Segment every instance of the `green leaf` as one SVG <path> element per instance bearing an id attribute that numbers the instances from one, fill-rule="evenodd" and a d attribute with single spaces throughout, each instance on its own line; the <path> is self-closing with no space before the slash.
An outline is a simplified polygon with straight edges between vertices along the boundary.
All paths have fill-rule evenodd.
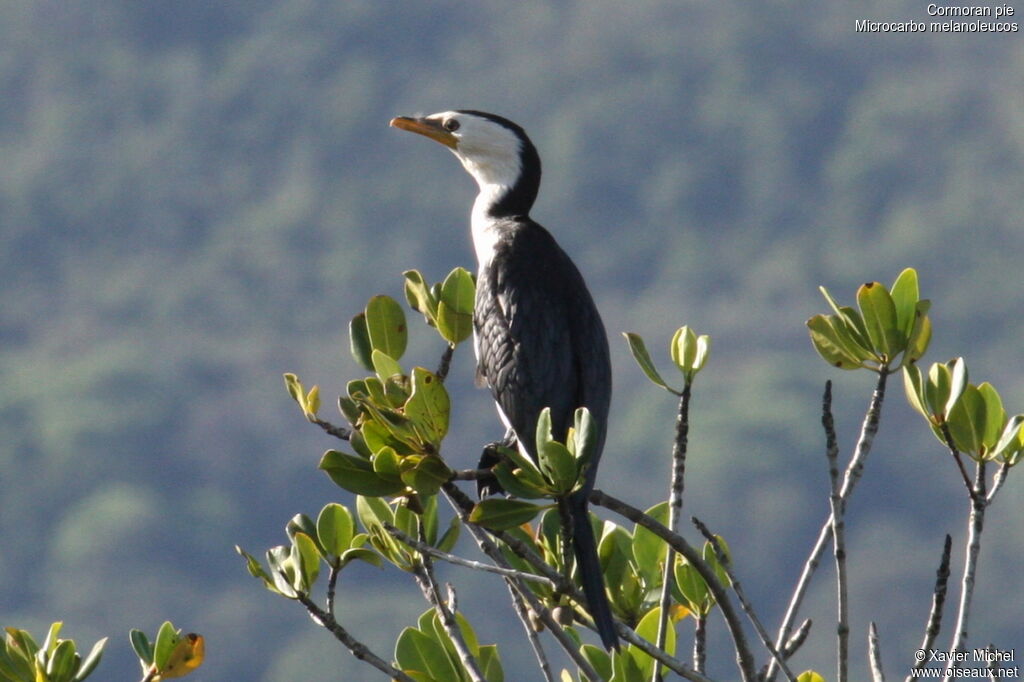
<path id="1" fill-rule="evenodd" d="M 946 364 L 948 371 L 943 373 L 942 379 L 945 380 L 945 375 L 948 374 L 948 397 L 945 402 L 942 414 L 948 415 L 966 387 L 968 383 L 968 373 L 966 364 L 962 357 L 957 357 Z"/>
<path id="2" fill-rule="evenodd" d="M 579 463 L 581 473 L 590 463 L 596 448 L 599 429 L 589 410 L 585 407 L 579 407 L 574 414 L 574 424 L 570 441 L 572 454 Z"/>
<path id="3" fill-rule="evenodd" d="M 401 633 L 396 644 L 395 657 L 402 670 L 408 672 L 417 671 L 428 674 L 431 679 L 439 681 L 456 681 L 461 679 L 458 672 L 449 658 L 443 646 L 435 639 L 416 629 L 407 627 Z"/>
<path id="4" fill-rule="evenodd" d="M 505 530 L 530 522 L 544 507 L 520 500 L 496 498 L 479 501 L 474 507 L 469 517 L 470 522 L 492 530 Z"/>
<path id="5" fill-rule="evenodd" d="M 305 533 L 297 533 L 293 539 L 292 555 L 296 558 L 298 570 L 293 587 L 299 592 L 309 594 L 319 575 L 320 565 L 320 555 L 314 540 Z"/>
<path id="6" fill-rule="evenodd" d="M 553 493 L 550 487 L 536 468 L 532 466 L 524 469 L 506 460 L 493 467 L 492 471 L 502 488 L 509 494 L 517 498 L 532 499 L 541 498 Z"/>
<path id="7" fill-rule="evenodd" d="M 504 682 L 504 675 L 497 645 L 490 644 L 488 645 L 481 645 L 479 649 L 478 658 L 481 671 L 487 682 Z"/>
<path id="8" fill-rule="evenodd" d="M 65 682 L 71 679 L 80 659 L 77 654 L 74 640 L 55 640 L 53 649 L 47 662 L 46 671 L 48 679 L 52 682 Z"/>
<path id="9" fill-rule="evenodd" d="M 985 401 L 977 387 L 972 384 L 968 384 L 960 397 L 948 414 L 947 421 L 955 446 L 961 451 L 974 456 L 979 454 L 982 446 L 981 440 L 986 420 L 985 413 Z"/>
<path id="10" fill-rule="evenodd" d="M 329 555 L 339 556 L 351 547 L 352 542 L 355 532 L 355 523 L 350 511 L 342 505 L 337 503 L 329 503 L 321 510 L 316 523 L 316 531 L 320 544 Z"/>
<path id="11" fill-rule="evenodd" d="M 930 368 L 927 380 L 924 384 L 924 397 L 930 414 L 947 417 L 949 410 L 958 398 L 959 394 L 951 394 L 952 370 L 956 369 L 955 360 L 950 363 L 934 363 Z"/>
<path id="12" fill-rule="evenodd" d="M 657 644 L 657 640 L 661 611 L 661 607 L 654 607 L 642 618 L 636 628 L 636 634 L 653 644 Z M 634 645 L 629 645 L 630 654 L 638 664 L 644 676 L 644 680 L 649 680 L 652 676 L 655 663 L 653 659 Z M 676 637 L 675 629 L 670 622 L 669 626 L 666 631 L 666 643 L 664 651 L 670 655 L 675 655 Z"/>
<path id="13" fill-rule="evenodd" d="M 999 440 L 992 452 L 992 456 L 1011 466 L 1017 462 L 1024 447 L 1024 415 L 1018 414 L 1008 420 Z"/>
<path id="14" fill-rule="evenodd" d="M 410 456 L 402 459 L 402 467 L 401 480 L 407 485 L 423 495 L 435 495 L 446 482 L 451 479 L 454 474 L 447 466 L 441 458 L 435 455 L 428 455 L 424 456 Z M 405 466 L 406 462 L 414 463 L 411 467 Z"/>
<path id="15" fill-rule="evenodd" d="M 629 332 L 624 332 L 623 335 L 626 339 L 631 353 L 634 359 L 651 382 L 664 389 L 674 392 L 664 381 L 661 377 L 653 363 L 647 350 L 644 340 L 637 334 Z"/>
<path id="16" fill-rule="evenodd" d="M 890 361 L 905 348 L 906 338 L 901 333 L 894 302 L 888 290 L 879 282 L 868 282 L 859 287 L 857 294 L 857 302 L 862 314 L 869 338 L 876 353 L 887 361 Z"/>
<path id="17" fill-rule="evenodd" d="M 423 314 L 427 322 L 432 326 L 436 326 L 437 310 L 437 302 L 431 294 L 421 273 L 416 270 L 404 271 L 405 283 L 404 289 L 407 302 L 411 308 Z"/>
<path id="18" fill-rule="evenodd" d="M 436 545 L 438 549 L 444 552 L 451 552 L 457 542 L 460 532 L 461 522 L 458 516 L 453 516 L 450 521 L 447 529 Z"/>
<path id="19" fill-rule="evenodd" d="M 154 664 L 158 670 L 163 670 L 166 666 L 170 656 L 180 637 L 180 631 L 174 628 L 173 624 L 169 621 L 165 621 L 160 628 L 157 635 L 154 646 Z"/>
<path id="20" fill-rule="evenodd" d="M 350 351 L 352 356 L 360 366 L 370 371 L 374 370 L 371 354 L 373 349 L 370 339 L 365 311 L 356 315 L 351 319 L 349 327 L 350 345 Z"/>
<path id="21" fill-rule="evenodd" d="M 536 430 L 536 448 L 538 456 L 538 463 L 541 470 L 559 493 L 564 493 L 570 491 L 576 483 L 578 472 L 575 460 L 563 444 L 554 440 L 551 431 L 551 417 L 550 408 L 545 407 L 538 418 Z"/>
<path id="22" fill-rule="evenodd" d="M 607 680 L 611 678 L 613 673 L 611 657 L 608 652 L 602 648 L 589 644 L 583 644 L 580 651 L 583 656 L 599 675 L 602 680 Z"/>
<path id="23" fill-rule="evenodd" d="M 442 283 L 437 313 L 438 328 L 444 338 L 453 345 L 459 343 L 472 334 L 475 290 L 475 284 L 471 274 L 463 268 L 455 268 Z"/>
<path id="24" fill-rule="evenodd" d="M 632 553 L 638 567 L 647 582 L 652 585 L 660 582 L 660 578 L 668 550 L 667 544 L 651 531 L 637 524 L 633 532 Z M 646 514 L 663 525 L 668 525 L 669 515 L 669 507 L 668 502 L 662 502 L 646 510 Z"/>
<path id="25" fill-rule="evenodd" d="M 376 497 L 369 497 L 361 495 L 357 497 L 357 513 L 360 521 L 364 529 L 369 532 L 375 529 L 383 530 L 382 525 L 385 522 L 394 525 L 394 513 L 388 503 L 383 500 Z"/>
<path id="26" fill-rule="evenodd" d="M 841 369 L 851 370 L 863 367 L 862 358 L 858 355 L 853 342 L 849 338 L 845 327 L 841 325 L 838 317 L 819 314 L 809 319 L 806 323 L 815 349 L 822 358 L 829 364 Z"/>
<path id="27" fill-rule="evenodd" d="M 932 414 L 927 405 L 924 393 L 924 389 L 923 380 L 920 368 L 916 364 L 903 367 L 904 387 L 906 396 L 908 401 L 912 407 L 928 420 L 932 422 Z"/>
<path id="28" fill-rule="evenodd" d="M 450 412 L 450 400 L 447 390 L 435 374 L 421 367 L 415 367 L 412 372 L 412 392 L 404 407 L 405 415 L 412 423 L 413 428 L 425 442 L 431 444 L 436 452 L 448 431 Z"/>
<path id="29" fill-rule="evenodd" d="M 673 362 L 676 366 L 685 376 L 689 377 L 694 365 L 697 353 L 696 334 L 687 326 L 683 326 L 676 331 L 670 343 L 670 356 Z"/>
<path id="30" fill-rule="evenodd" d="M 909 337 L 916 320 L 916 309 L 920 298 L 917 273 L 913 268 L 906 268 L 899 275 L 890 290 L 896 313 L 898 329 L 905 337 Z"/>
<path id="31" fill-rule="evenodd" d="M 378 349 L 374 348 L 371 355 L 371 359 L 374 370 L 382 383 L 391 377 L 397 375 L 401 375 L 404 373 L 400 364 L 393 358 Z"/>
<path id="32" fill-rule="evenodd" d="M 984 382 L 977 387 L 984 403 L 984 421 L 981 425 L 980 440 L 986 454 L 990 453 L 997 444 L 1007 421 L 1007 415 L 1000 397 L 995 388 L 989 382 Z"/>
<path id="33" fill-rule="evenodd" d="M 151 643 L 145 633 L 137 629 L 132 629 L 129 634 L 131 646 L 140 660 L 146 666 L 152 665 L 153 661 L 153 648 Z M 259 566 L 259 562 L 236 546 L 236 549 L 243 557 Z M 249 571 L 256 577 L 270 578 L 260 568 L 258 572 Z"/>
<path id="34" fill-rule="evenodd" d="M 385 295 L 377 295 L 370 299 L 365 310 L 365 316 L 370 346 L 384 353 L 397 361 L 401 359 L 407 346 L 408 334 L 404 312 L 397 302 Z"/>
<path id="35" fill-rule="evenodd" d="M 73 679 L 73 682 L 80 682 L 88 677 L 95 669 L 98 665 L 102 657 L 103 650 L 108 638 L 103 638 L 95 643 L 90 652 L 81 663 Z"/>
<path id="36" fill-rule="evenodd" d="M 908 338 L 907 348 L 904 354 L 904 365 L 915 362 L 925 354 L 930 344 L 932 333 L 932 326 L 931 321 L 927 314 L 930 307 L 930 301 L 924 300 L 918 302 L 915 313 L 915 320 Z"/>
<path id="37" fill-rule="evenodd" d="M 361 457 L 334 450 L 328 450 L 322 457 L 318 468 L 326 472 L 339 487 L 359 495 L 376 496 L 392 495 L 401 492 L 406 487 L 403 483 L 385 479 L 375 472 L 371 463 Z"/>

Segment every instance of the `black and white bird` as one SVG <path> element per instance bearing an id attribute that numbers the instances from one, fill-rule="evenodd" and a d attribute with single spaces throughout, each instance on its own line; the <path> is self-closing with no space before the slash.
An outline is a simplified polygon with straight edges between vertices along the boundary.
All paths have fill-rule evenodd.
<path id="1" fill-rule="evenodd" d="M 391 126 L 424 135 L 450 148 L 480 188 L 472 209 L 471 226 L 478 267 L 474 320 L 474 342 L 479 374 L 489 386 L 502 421 L 515 437 L 519 450 L 536 461 L 535 438 L 537 419 L 545 406 L 551 409 L 552 433 L 562 439 L 573 422 L 576 408 L 587 406 L 598 427 L 597 445 L 581 489 L 559 501 L 559 509 L 570 536 L 588 606 L 604 646 L 610 650 L 618 644 L 588 511 L 588 497 L 593 487 L 604 442 L 612 386 L 607 337 L 601 318 L 580 272 L 549 232 L 528 216 L 540 188 L 541 166 L 537 149 L 520 126 L 495 114 L 457 109 L 419 118 L 399 117 L 392 120 Z"/>

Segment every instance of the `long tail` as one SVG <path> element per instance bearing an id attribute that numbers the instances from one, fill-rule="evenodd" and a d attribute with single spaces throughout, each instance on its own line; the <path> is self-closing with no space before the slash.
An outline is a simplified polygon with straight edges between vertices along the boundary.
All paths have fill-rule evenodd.
<path id="1" fill-rule="evenodd" d="M 593 618 L 603 646 L 608 650 L 618 649 L 618 640 L 610 604 L 606 594 L 604 581 L 598 555 L 596 539 L 590 522 L 586 495 L 579 491 L 566 500 L 571 524 L 574 551 L 584 593 L 590 613 Z"/>

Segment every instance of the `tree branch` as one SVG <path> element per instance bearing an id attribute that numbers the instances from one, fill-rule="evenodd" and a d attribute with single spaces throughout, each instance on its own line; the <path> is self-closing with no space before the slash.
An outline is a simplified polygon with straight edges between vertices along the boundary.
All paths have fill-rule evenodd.
<path id="1" fill-rule="evenodd" d="M 375 654 L 363 644 L 350 635 L 335 619 L 333 615 L 323 610 L 312 601 L 309 596 L 300 593 L 297 598 L 305 607 L 313 621 L 326 629 L 358 659 L 371 665 L 399 682 L 416 682 L 401 670 L 385 661 Z"/>
<path id="2" fill-rule="evenodd" d="M 321 428 L 328 434 L 345 441 L 349 441 L 351 434 L 351 430 L 343 427 L 337 426 L 327 421 L 314 416 L 310 421 Z"/>
<path id="3" fill-rule="evenodd" d="M 926 625 L 924 637 L 919 649 L 926 651 L 933 649 L 935 641 L 940 631 L 944 604 L 947 592 L 952 542 L 952 537 L 948 533 L 945 537 L 944 548 L 937 573 L 931 608 Z M 926 658 L 915 659 L 912 670 L 919 670 L 925 666 Z M 914 677 L 912 673 L 905 678 L 905 682 L 913 682 Z"/>
<path id="4" fill-rule="evenodd" d="M 840 491 L 841 504 L 845 506 L 862 474 L 879 425 L 882 405 L 884 400 L 887 378 L 890 371 L 886 366 L 878 371 L 879 376 L 862 427 L 853 455 L 845 471 L 843 486 Z M 832 521 L 831 514 L 821 529 L 795 588 L 775 641 L 776 648 L 782 651 L 783 645 L 789 638 L 800 607 L 814 573 L 818 567 L 821 555 L 831 535 Z M 774 658 L 769 661 L 767 670 L 764 678 L 765 682 L 772 682 L 777 671 L 777 663 Z"/>
<path id="5" fill-rule="evenodd" d="M 849 642 L 849 623 L 845 539 L 844 505 L 839 493 L 838 447 L 831 407 L 832 400 L 831 381 L 826 381 L 822 404 L 822 423 L 826 436 L 826 455 L 829 467 L 831 532 L 833 537 L 834 556 L 836 567 L 837 597 L 837 682 L 847 682 L 848 676 Z"/>
<path id="6" fill-rule="evenodd" d="M 872 621 L 869 625 L 869 657 L 873 680 L 873 682 L 885 682 L 885 678 L 881 662 L 879 640 L 876 624 Z"/>
<path id="7" fill-rule="evenodd" d="M 463 667 L 473 682 L 487 682 L 479 668 L 479 663 L 469 650 L 458 624 L 454 614 L 455 608 L 454 602 L 449 606 L 442 597 L 433 570 L 432 559 L 426 555 L 421 555 L 420 560 L 414 563 L 414 573 L 427 600 L 432 605 L 440 620 L 443 628 L 451 641 Z M 449 585 L 449 589 L 454 601 L 454 592 Z"/>
<path id="8" fill-rule="evenodd" d="M 680 397 L 676 422 L 676 430 L 672 456 L 672 472 L 669 511 L 669 529 L 677 534 L 682 507 L 685 481 L 685 467 L 688 438 L 688 416 L 691 391 L 691 381 L 686 381 Z M 660 609 L 660 616 L 656 641 L 657 648 L 664 650 L 669 626 L 669 613 L 674 575 L 675 552 L 669 547 L 663 569 L 663 577 L 662 589 L 659 601 Z M 659 682 L 661 678 L 661 666 L 654 665 L 652 675 L 652 682 Z"/>
<path id="9" fill-rule="evenodd" d="M 971 491 L 971 509 L 969 517 L 966 557 L 961 587 L 961 593 L 957 619 L 953 638 L 950 648 L 948 661 L 943 681 L 947 682 L 954 675 L 953 670 L 958 667 L 955 655 L 963 651 L 967 637 L 970 604 L 972 599 L 986 506 L 986 463 L 981 461 L 976 464 L 976 475 L 974 485 Z"/>

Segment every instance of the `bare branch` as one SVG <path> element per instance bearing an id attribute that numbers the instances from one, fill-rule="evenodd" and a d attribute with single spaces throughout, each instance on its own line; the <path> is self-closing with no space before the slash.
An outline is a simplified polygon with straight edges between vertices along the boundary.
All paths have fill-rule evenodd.
<path id="1" fill-rule="evenodd" d="M 686 381 L 680 397 L 676 423 L 676 431 L 672 455 L 672 472 L 669 511 L 669 529 L 673 532 L 678 532 L 679 520 L 682 508 L 685 479 L 685 467 L 689 427 L 688 420 L 689 404 L 691 393 L 691 381 Z M 669 626 L 669 613 L 674 575 L 675 552 L 669 547 L 664 564 L 662 589 L 659 601 L 660 615 L 656 644 L 659 649 L 664 649 L 667 639 L 667 633 Z M 661 666 L 655 665 L 652 674 L 652 682 L 658 682 L 661 678 Z"/>
<path id="2" fill-rule="evenodd" d="M 641 511 L 599 490 L 591 492 L 590 501 L 594 504 L 605 507 L 646 528 L 668 543 L 670 547 L 684 556 L 703 578 L 719 605 L 733 641 L 737 657 L 737 664 L 744 682 L 753 682 L 756 677 L 752 655 L 744 633 L 741 622 L 733 606 L 727 590 L 723 587 L 713 569 L 704 561 L 699 552 L 690 545 L 679 535 L 670 531 L 664 526 Z"/>
<path id="3" fill-rule="evenodd" d="M 426 599 L 432 605 L 440 620 L 442 626 L 451 641 L 463 667 L 473 682 L 486 682 L 478 662 L 468 648 L 454 614 L 454 591 L 452 587 L 448 586 L 449 591 L 452 596 L 451 604 L 446 604 L 440 593 L 440 589 L 433 572 L 432 558 L 424 554 L 414 565 L 414 573 Z"/>
<path id="4" fill-rule="evenodd" d="M 931 608 L 926 626 L 924 637 L 919 649 L 926 651 L 933 649 L 935 641 L 940 631 L 944 604 L 947 592 L 952 542 L 952 537 L 948 533 L 945 537 L 944 548 L 937 573 Z M 916 659 L 911 670 L 919 670 L 925 666 L 925 658 Z M 905 682 L 912 682 L 914 678 L 912 674 L 905 677 Z"/>
<path id="5" fill-rule="evenodd" d="M 948 682 L 954 674 L 954 669 L 958 667 L 956 655 L 964 650 L 966 641 L 970 606 L 972 598 L 986 507 L 986 463 L 981 461 L 976 464 L 976 473 L 974 485 L 971 491 L 971 509 L 969 517 L 966 556 L 961 586 L 961 592 L 957 620 L 943 681 Z"/>
<path id="6" fill-rule="evenodd" d="M 333 615 L 325 611 L 318 606 L 306 595 L 300 593 L 297 598 L 307 610 L 313 621 L 326 629 L 359 660 L 367 663 L 400 682 L 416 682 L 412 678 L 399 669 L 390 664 L 375 654 L 363 644 L 350 635 L 335 619 Z"/>
<path id="7" fill-rule="evenodd" d="M 844 503 L 840 496 L 838 462 L 838 447 L 831 407 L 832 398 L 831 381 L 826 381 L 822 405 L 822 423 L 826 436 L 826 456 L 829 464 L 831 528 L 836 568 L 837 594 L 837 682 L 847 682 L 848 676 L 849 644 L 849 623 L 845 539 Z"/>
<path id="8" fill-rule="evenodd" d="M 997 493 L 1001 488 L 1005 481 L 1010 467 L 1005 461 L 1000 466 L 994 478 L 993 485 L 986 498 L 988 504 L 991 504 Z"/>
<path id="9" fill-rule="evenodd" d="M 705 670 L 705 665 L 706 661 L 707 617 L 701 614 L 694 614 L 694 625 L 693 664 L 694 670 L 699 673 L 703 674 Z"/>
<path id="10" fill-rule="evenodd" d="M 323 429 L 328 434 L 345 441 L 349 441 L 351 434 L 351 430 L 343 427 L 337 426 L 325 420 L 313 416 L 310 421 Z"/>
<path id="11" fill-rule="evenodd" d="M 528 608 L 520 594 L 513 584 L 511 580 L 506 579 L 506 586 L 509 592 L 518 617 L 523 626 L 529 642 L 533 650 L 545 682 L 556 682 L 551 667 L 537 633 L 530 621 Z"/>
<path id="12" fill-rule="evenodd" d="M 843 484 L 840 492 L 841 504 L 846 504 L 862 474 L 876 434 L 878 430 L 889 370 L 884 367 L 877 372 L 879 376 L 862 427 L 853 455 L 846 469 Z M 803 599 L 819 563 L 822 552 L 831 537 L 832 519 L 830 513 L 830 518 L 824 523 L 795 588 L 775 641 L 776 648 L 782 651 L 783 645 L 789 638 Z M 772 682 L 778 669 L 776 660 L 773 658 L 769 661 L 767 670 L 764 678 L 765 682 Z"/>
<path id="13" fill-rule="evenodd" d="M 419 552 L 452 564 L 476 570 L 493 573 L 506 577 L 512 577 L 530 581 L 541 582 L 555 588 L 554 583 L 547 577 L 513 569 L 507 569 L 477 561 L 463 558 L 443 551 L 413 538 L 389 523 L 383 522 L 383 527 L 394 537 Z"/>
<path id="14" fill-rule="evenodd" d="M 879 643 L 879 638 L 876 625 L 872 620 L 869 625 L 869 658 L 872 672 L 873 682 L 885 682 L 885 678 L 881 662 Z"/>
<path id="15" fill-rule="evenodd" d="M 449 344 L 443 353 L 437 370 L 435 374 L 442 383 L 446 378 L 449 371 L 452 358 L 455 349 L 453 345 Z"/>

